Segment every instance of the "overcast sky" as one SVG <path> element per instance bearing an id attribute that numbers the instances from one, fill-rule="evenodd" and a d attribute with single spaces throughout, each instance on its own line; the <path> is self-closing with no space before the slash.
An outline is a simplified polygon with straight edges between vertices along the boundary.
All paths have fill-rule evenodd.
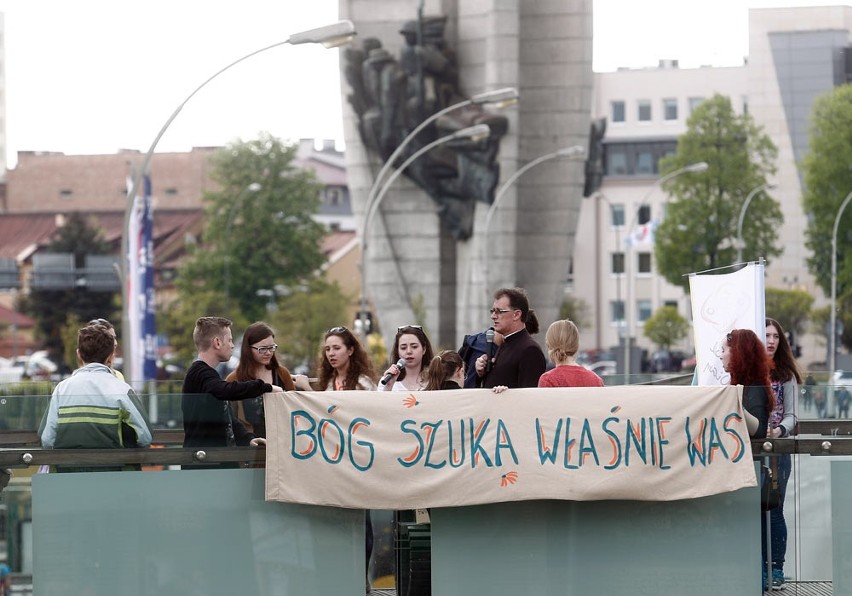
<path id="1" fill-rule="evenodd" d="M 6 118 L 10 168 L 18 150 L 62 151 L 68 154 L 111 153 L 123 148 L 146 150 L 172 111 L 203 80 L 238 57 L 286 38 L 288 34 L 336 21 L 338 0 L 150 0 L 132 3 L 121 0 L 0 0 L 0 9 L 5 15 Z M 263 130 L 285 139 L 308 137 L 342 139 L 337 61 L 339 52 L 314 46 L 284 46 L 253 57 L 215 80 L 190 101 L 159 143 L 157 151 L 185 151 L 194 146 L 222 145 L 237 138 L 250 139 Z M 850 4 L 833 0 L 594 0 L 594 69 L 600 71 L 654 65 L 661 58 L 678 59 L 682 67 L 740 64 L 747 53 L 747 7 Z M 418 0 L 410 0 L 414 17 Z"/>

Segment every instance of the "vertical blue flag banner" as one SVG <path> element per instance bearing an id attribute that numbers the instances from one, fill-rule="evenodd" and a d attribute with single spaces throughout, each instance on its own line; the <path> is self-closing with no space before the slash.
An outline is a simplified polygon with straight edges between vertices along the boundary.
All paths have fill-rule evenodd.
<path id="1" fill-rule="evenodd" d="M 153 213 L 150 176 L 145 175 L 144 180 L 144 197 L 133 196 L 133 207 L 128 232 L 127 276 L 128 316 L 129 327 L 123 331 L 128 337 L 133 348 L 131 356 L 125 358 L 125 376 L 128 382 L 138 390 L 142 388 L 145 381 L 155 379 L 157 353 L 155 319 L 153 227 Z"/>
<path id="2" fill-rule="evenodd" d="M 150 176 L 144 175 L 144 200 L 142 214 L 140 248 L 140 291 L 144 296 L 144 307 L 141 313 L 141 332 L 144 345 L 144 358 L 142 366 L 143 379 L 147 381 L 156 379 L 157 339 L 155 317 L 154 254 L 153 227 L 154 223 Z"/>

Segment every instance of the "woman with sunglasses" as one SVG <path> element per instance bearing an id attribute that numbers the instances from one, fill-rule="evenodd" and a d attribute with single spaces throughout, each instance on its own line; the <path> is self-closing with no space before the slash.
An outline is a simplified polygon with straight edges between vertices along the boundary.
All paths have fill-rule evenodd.
<path id="1" fill-rule="evenodd" d="M 275 335 L 273 329 L 265 322 L 255 322 L 245 330 L 241 344 L 240 359 L 236 369 L 226 377 L 226 381 L 246 381 L 261 379 L 272 385 L 281 387 L 286 391 L 291 391 L 296 388 L 290 373 L 285 367 L 279 364 L 275 354 L 278 347 L 275 343 Z M 265 420 L 262 396 L 241 401 L 231 402 L 234 413 L 247 429 L 258 437 L 265 437 Z"/>
<path id="2" fill-rule="evenodd" d="M 415 391 L 423 389 L 427 384 L 426 369 L 433 358 L 433 350 L 430 342 L 421 326 L 413 325 L 398 326 L 393 347 L 390 355 L 393 362 L 383 375 L 382 380 L 389 377 L 385 383 L 379 382 L 378 389 L 384 391 Z M 405 365 L 401 368 L 397 366 L 398 360 L 405 360 Z"/>

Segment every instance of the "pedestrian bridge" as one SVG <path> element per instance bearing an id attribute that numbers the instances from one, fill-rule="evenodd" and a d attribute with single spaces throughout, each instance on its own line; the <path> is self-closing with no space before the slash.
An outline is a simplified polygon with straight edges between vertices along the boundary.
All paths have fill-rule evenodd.
<path id="1" fill-rule="evenodd" d="M 258 594 L 362 594 L 365 582 L 364 511 L 264 501 L 264 470 L 260 467 L 206 470 L 178 470 L 179 465 L 231 461 L 262 467 L 264 452 L 253 448 L 208 449 L 203 453 L 181 448 L 181 432 L 164 428 L 155 433 L 160 450 L 39 450 L 35 432 L 47 398 L 31 396 L 5 396 L 0 401 L 0 416 L 11 428 L 0 433 L 0 468 L 12 469 L 12 480 L 2 493 L 4 546 L 18 583 L 12 594 L 27 594 L 29 577 L 37 596 L 60 594 Z M 759 594 L 761 589 L 761 526 L 758 488 L 748 488 L 713 496 L 672 502 L 635 501 L 527 501 L 431 510 L 430 547 L 418 557 L 401 556 L 392 512 L 373 513 L 376 541 L 370 575 L 375 594 L 625 594 Z M 784 510 L 789 532 L 785 568 L 787 586 L 774 594 L 852 594 L 852 420 L 810 418 L 804 411 L 798 437 L 752 442 L 753 451 L 771 458 L 788 453 L 794 462 Z M 133 462 L 143 464 L 143 472 L 37 473 L 43 465 L 122 465 Z M 170 411 L 165 402 L 180 397 L 159 395 L 160 412 Z M 161 425 L 182 426 L 172 418 Z"/>

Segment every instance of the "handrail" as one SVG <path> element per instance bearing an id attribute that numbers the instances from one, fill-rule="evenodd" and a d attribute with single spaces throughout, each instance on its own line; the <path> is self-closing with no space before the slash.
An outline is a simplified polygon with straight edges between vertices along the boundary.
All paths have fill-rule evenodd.
<path id="1" fill-rule="evenodd" d="M 181 465 L 205 463 L 231 463 L 236 462 L 265 463 L 265 447 L 217 447 L 200 449 L 194 448 L 171 447 L 163 449 L 43 449 L 36 447 L 20 447 L 16 448 L 0 448 L 0 468 L 18 468 L 47 465 L 92 466 L 110 466 L 132 464 L 155 465 Z M 760 455 L 798 454 L 815 456 L 832 455 L 852 455 L 852 437 L 838 432 L 828 438 L 824 436 L 815 436 L 772 439 L 756 439 L 751 441 L 753 454 Z M 808 425 L 815 428 L 818 423 L 823 430 L 837 428 L 837 421 L 816 422 Z M 852 420 L 845 424 L 846 430 L 852 429 Z M 170 433 L 178 431 L 159 431 Z"/>

